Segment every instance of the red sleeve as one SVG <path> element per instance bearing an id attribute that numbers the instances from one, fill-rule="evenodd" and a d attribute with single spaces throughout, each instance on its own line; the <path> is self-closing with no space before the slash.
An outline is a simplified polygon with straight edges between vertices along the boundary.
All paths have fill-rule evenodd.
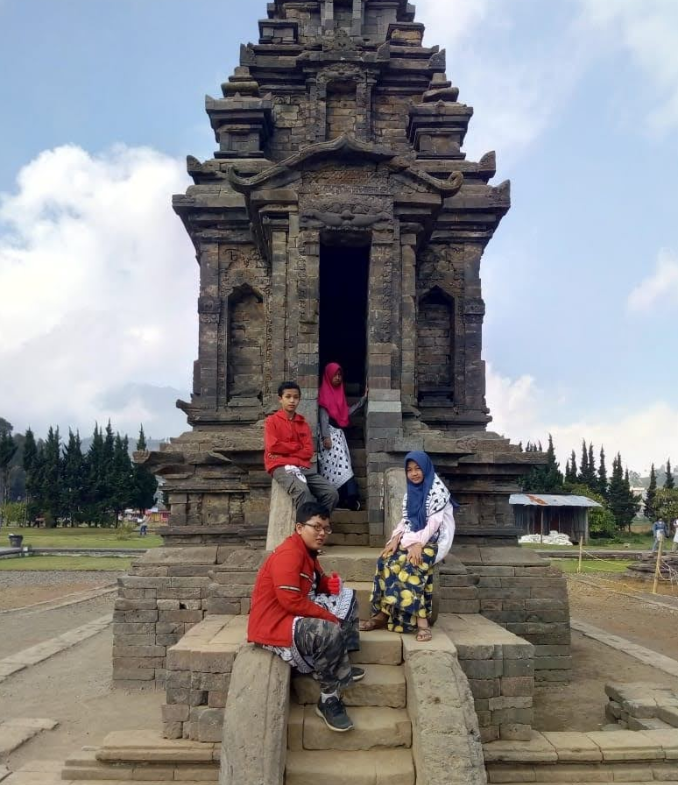
<path id="1" fill-rule="evenodd" d="M 271 576 L 277 600 L 286 611 L 296 616 L 318 618 L 333 622 L 338 623 L 338 618 L 307 598 L 306 589 L 302 586 L 301 571 L 301 566 L 296 559 L 279 557 L 274 560 L 271 566 Z"/>
<path id="2" fill-rule="evenodd" d="M 313 455 L 314 451 L 313 441 L 310 427 L 307 422 L 304 421 L 302 428 L 299 429 L 299 434 L 301 443 L 301 447 L 298 454 L 298 459 L 305 461 L 310 461 Z"/>

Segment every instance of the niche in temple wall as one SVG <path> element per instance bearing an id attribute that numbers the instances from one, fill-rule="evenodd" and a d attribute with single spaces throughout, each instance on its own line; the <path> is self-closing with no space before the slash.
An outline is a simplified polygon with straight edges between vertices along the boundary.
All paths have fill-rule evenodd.
<path id="1" fill-rule="evenodd" d="M 266 322 L 263 295 L 246 284 L 235 289 L 228 299 L 227 342 L 227 387 L 229 403 L 235 399 L 262 400 L 264 383 L 264 349 L 266 342 Z"/>
<path id="2" fill-rule="evenodd" d="M 438 287 L 434 287 L 419 300 L 417 322 L 417 372 L 419 403 L 451 402 L 454 398 L 454 325 L 455 304 L 453 299 Z"/>

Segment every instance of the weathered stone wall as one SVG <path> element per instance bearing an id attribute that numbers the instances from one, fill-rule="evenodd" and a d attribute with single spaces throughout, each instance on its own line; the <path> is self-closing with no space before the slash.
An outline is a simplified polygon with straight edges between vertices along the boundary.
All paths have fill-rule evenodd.
<path id="1" fill-rule="evenodd" d="M 145 683 L 162 687 L 168 676 L 167 650 L 179 642 L 193 626 L 202 621 L 207 614 L 249 614 L 251 591 L 259 568 L 266 554 L 263 550 L 216 545 L 211 547 L 167 548 L 152 550 L 134 564 L 129 575 L 118 579 L 119 591 L 115 606 L 113 630 L 113 679 L 118 685 L 141 686 Z M 171 688 L 187 688 L 176 677 Z"/>

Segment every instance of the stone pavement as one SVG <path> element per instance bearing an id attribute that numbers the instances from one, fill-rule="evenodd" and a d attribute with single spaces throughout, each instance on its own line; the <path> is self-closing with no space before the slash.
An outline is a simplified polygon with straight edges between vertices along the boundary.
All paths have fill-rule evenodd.
<path id="1" fill-rule="evenodd" d="M 0 660 L 0 683 L 14 674 L 40 662 L 77 644 L 97 634 L 107 627 L 112 621 L 111 615 L 106 615 L 49 640 L 18 652 Z"/>
<path id="2" fill-rule="evenodd" d="M 50 719 L 30 718 L 22 719 L 24 718 L 0 722 L 0 761 L 20 746 L 44 730 L 52 730 L 58 725 L 57 721 Z M 3 766 L 0 764 L 0 780 L 3 779 Z"/>
<path id="3" fill-rule="evenodd" d="M 626 654 L 644 663 L 675 677 L 678 677 L 678 661 L 639 645 L 619 636 L 607 632 L 586 622 L 572 618 L 571 623 L 572 629 L 581 633 L 587 637 L 591 638 Z"/>

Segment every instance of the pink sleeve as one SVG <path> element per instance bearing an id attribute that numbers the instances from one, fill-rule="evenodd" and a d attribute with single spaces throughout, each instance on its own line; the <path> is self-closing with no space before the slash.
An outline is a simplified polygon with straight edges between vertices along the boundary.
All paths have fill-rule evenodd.
<path id="1" fill-rule="evenodd" d="M 446 507 L 428 518 L 426 526 L 418 532 L 408 532 L 402 538 L 401 543 L 402 547 L 407 548 L 416 543 L 420 543 L 423 547 L 439 529 L 443 521 L 444 514 Z"/>
<path id="2" fill-rule="evenodd" d="M 405 521 L 403 518 L 398 525 L 393 531 L 391 536 L 387 542 L 387 544 L 391 542 L 397 535 L 402 535 L 405 530 Z"/>

